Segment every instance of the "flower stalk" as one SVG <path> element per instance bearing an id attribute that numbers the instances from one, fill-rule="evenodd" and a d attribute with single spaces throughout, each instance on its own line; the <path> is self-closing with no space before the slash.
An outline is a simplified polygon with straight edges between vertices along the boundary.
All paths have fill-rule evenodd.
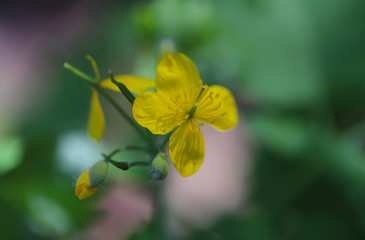
<path id="1" fill-rule="evenodd" d="M 120 152 L 129 151 L 127 150 L 140 151 L 145 152 L 151 154 L 150 150 L 140 146 L 125 146 L 117 148 L 116 149 L 111 152 L 111 153 L 106 156 L 111 157 Z"/>
<path id="2" fill-rule="evenodd" d="M 64 63 L 64 67 L 68 70 L 70 71 L 77 76 L 83 79 L 90 84 L 94 86 L 96 83 L 95 79 L 86 74 L 78 69 L 74 67 L 68 63 L 66 63 L 68 62 Z"/>
<path id="3" fill-rule="evenodd" d="M 109 156 L 105 155 L 103 155 L 104 159 L 116 167 L 120 169 L 125 171 L 132 167 L 137 166 L 146 166 L 150 165 L 150 162 L 148 161 L 143 161 L 125 162 L 118 162 L 114 160 Z"/>

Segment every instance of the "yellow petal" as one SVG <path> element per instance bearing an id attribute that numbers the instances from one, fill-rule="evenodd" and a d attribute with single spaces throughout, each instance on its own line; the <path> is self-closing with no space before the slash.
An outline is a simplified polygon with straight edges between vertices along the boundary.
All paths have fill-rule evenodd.
<path id="1" fill-rule="evenodd" d="M 204 154 L 204 143 L 202 135 L 198 127 L 198 125 L 192 118 L 186 121 L 171 134 L 169 141 L 169 152 L 171 160 L 179 173 L 182 177 L 187 177 L 197 172 L 203 162 Z"/>
<path id="2" fill-rule="evenodd" d="M 120 75 L 114 77 L 116 81 L 123 83 L 131 92 L 138 94 L 142 93 L 144 90 L 155 87 L 155 81 L 147 78 L 143 78 L 129 75 Z M 118 92 L 120 91 L 118 87 L 113 83 L 112 83 L 110 79 L 104 79 L 100 84 L 101 87 L 107 88 Z"/>
<path id="3" fill-rule="evenodd" d="M 234 98 L 231 92 L 227 88 L 220 86 L 216 85 L 205 89 L 201 95 L 198 100 L 198 105 L 195 113 L 193 117 L 198 120 L 205 123 L 210 124 L 214 127 L 220 130 L 227 130 L 236 126 L 238 122 L 238 112 Z"/>
<path id="4" fill-rule="evenodd" d="M 183 95 L 188 94 L 190 99 L 195 102 L 196 98 L 200 92 L 202 87 L 202 82 L 200 79 L 199 73 L 195 65 L 188 57 L 183 54 L 179 53 L 168 53 L 162 59 L 159 63 L 156 72 L 156 85 L 157 91 L 164 92 L 171 95 Z"/>
<path id="5" fill-rule="evenodd" d="M 176 105 L 179 101 L 171 97 L 166 96 L 157 92 L 144 92 L 137 97 L 134 102 L 133 107 L 133 115 L 135 119 L 141 126 L 145 127 L 155 134 L 167 134 L 173 130 L 184 121 L 186 120 L 188 116 L 186 108 L 181 107 L 180 105 Z"/>
<path id="6" fill-rule="evenodd" d="M 75 191 L 75 195 L 81 200 L 85 199 L 93 195 L 97 190 L 97 188 L 95 187 L 91 188 L 90 186 L 89 173 L 90 169 L 88 169 L 82 173 L 78 179 L 76 185 Z"/>
<path id="7" fill-rule="evenodd" d="M 88 131 L 91 137 L 97 141 L 100 141 L 103 135 L 105 127 L 105 122 L 103 113 L 98 96 L 97 90 L 93 88 L 92 91 L 91 105 L 90 110 L 88 124 Z"/>

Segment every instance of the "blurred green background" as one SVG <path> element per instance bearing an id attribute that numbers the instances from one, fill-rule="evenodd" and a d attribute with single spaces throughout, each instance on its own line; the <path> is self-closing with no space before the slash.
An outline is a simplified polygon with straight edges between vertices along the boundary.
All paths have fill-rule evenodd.
<path id="1" fill-rule="evenodd" d="M 232 90 L 240 110 L 241 122 L 236 131 L 250 139 L 250 144 L 242 147 L 252 152 L 250 158 L 251 166 L 242 185 L 248 186 L 245 200 L 235 212 L 223 214 L 203 227 L 180 222 L 180 233 L 168 230 L 169 208 L 126 235 L 112 237 L 95 235 L 94 239 L 177 239 L 324 240 L 365 239 L 365 2 L 358 0 L 233 0 L 229 1 L 209 0 L 158 0 L 154 1 L 31 1 L 18 1 L 0 4 L 0 101 L 0 239 L 88 239 L 83 233 L 105 215 L 95 207 L 113 186 L 112 180 L 92 198 L 81 202 L 74 196 L 73 179 L 100 158 L 100 151 L 109 151 L 119 145 L 137 142 L 138 137 L 106 102 L 102 102 L 107 121 L 106 136 L 100 145 L 87 138 L 86 125 L 91 90 L 87 84 L 63 68 L 63 63 L 68 62 L 92 75 L 92 70 L 84 56 L 88 53 L 95 58 L 104 77 L 110 68 L 116 73 L 131 73 L 153 78 L 159 46 L 166 39 L 173 41 L 179 51 L 189 56 L 196 64 L 205 83 L 225 85 Z M 152 192 L 155 187 L 148 184 L 148 175 L 143 169 L 125 175 L 143 186 L 141 191 Z M 126 101 L 115 95 L 121 105 L 130 110 Z"/>

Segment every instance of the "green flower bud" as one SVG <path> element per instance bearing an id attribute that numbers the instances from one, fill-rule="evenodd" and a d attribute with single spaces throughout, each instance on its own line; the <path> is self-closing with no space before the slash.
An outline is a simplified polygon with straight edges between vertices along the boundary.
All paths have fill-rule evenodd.
<path id="1" fill-rule="evenodd" d="M 90 186 L 91 187 L 99 187 L 105 180 L 107 176 L 109 165 L 108 167 L 108 162 L 104 160 L 100 160 L 91 167 L 89 172 Z"/>
<path id="2" fill-rule="evenodd" d="M 152 172 L 151 170 L 153 180 L 164 180 L 168 174 L 168 164 L 166 155 L 163 153 L 158 153 L 152 162 L 151 166 L 152 168 Z"/>

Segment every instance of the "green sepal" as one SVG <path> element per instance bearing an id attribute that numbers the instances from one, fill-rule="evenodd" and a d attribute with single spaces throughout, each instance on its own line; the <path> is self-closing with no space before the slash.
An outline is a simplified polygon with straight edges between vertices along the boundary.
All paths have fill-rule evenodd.
<path id="1" fill-rule="evenodd" d="M 135 97 L 126 86 L 122 83 L 115 80 L 114 77 L 113 73 L 110 70 L 109 75 L 109 76 L 111 80 L 120 90 L 130 103 L 133 105 L 135 98 Z"/>
<path id="2" fill-rule="evenodd" d="M 104 160 L 100 160 L 92 166 L 89 172 L 90 186 L 91 187 L 99 187 L 105 180 L 107 176 L 109 167 L 108 164 L 108 162 Z"/>
<path id="3" fill-rule="evenodd" d="M 166 155 L 163 153 L 158 153 L 153 160 L 151 165 L 152 167 L 152 176 L 153 180 L 163 180 L 167 177 L 169 169 Z"/>

